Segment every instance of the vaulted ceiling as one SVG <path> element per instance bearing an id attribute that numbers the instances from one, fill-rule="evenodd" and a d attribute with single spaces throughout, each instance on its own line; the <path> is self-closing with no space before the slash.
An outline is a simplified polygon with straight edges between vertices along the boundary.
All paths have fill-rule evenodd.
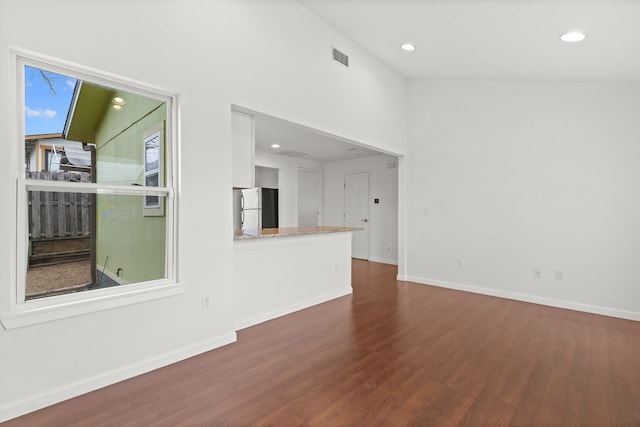
<path id="1" fill-rule="evenodd" d="M 600 81 L 640 82 L 640 0 L 298 0 L 299 3 L 407 79 L 421 78 L 432 79 Z M 260 149 L 269 150 L 270 143 L 287 141 L 282 147 L 296 154 L 307 153 L 303 158 L 320 161 L 373 154 L 368 151 L 345 143 L 317 133 L 306 133 L 303 129 L 263 116 L 257 126 L 257 144 Z M 584 31 L 588 38 L 578 43 L 567 43 L 560 40 L 560 34 L 575 30 Z M 414 44 L 417 48 L 412 52 L 401 50 L 400 45 L 407 42 Z M 296 141 L 306 141 L 306 145 L 297 145 Z"/>
<path id="2" fill-rule="evenodd" d="M 640 81 L 640 1 L 634 0 L 297 0 L 305 7 L 392 68 L 407 78 L 517 80 Z M 564 43 L 559 38 L 560 34 L 573 30 L 582 30 L 588 37 L 580 43 Z M 417 46 L 414 52 L 400 50 L 400 44 L 409 42 Z"/>

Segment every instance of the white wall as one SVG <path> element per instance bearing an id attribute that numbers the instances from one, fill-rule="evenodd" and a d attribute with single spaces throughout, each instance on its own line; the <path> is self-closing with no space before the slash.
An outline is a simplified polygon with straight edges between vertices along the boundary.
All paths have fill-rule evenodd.
<path id="1" fill-rule="evenodd" d="M 489 82 L 454 81 L 446 82 L 412 81 L 409 85 L 409 136 L 407 162 L 407 278 L 413 280 L 640 320 L 640 291 L 637 268 L 640 251 L 640 166 L 640 119 L 640 84 Z M 542 279 L 533 279 L 533 267 L 542 268 Z M 564 270 L 564 280 L 555 280 L 555 269 Z M 457 269 L 457 258 L 463 259 L 463 269 Z"/>
<path id="2" fill-rule="evenodd" d="M 234 314 L 230 122 L 231 104 L 240 105 L 310 127 L 393 152 L 404 153 L 406 136 L 406 82 L 292 0 L 275 0 L 266 2 L 236 0 L 161 2 L 140 0 L 123 3 L 67 0 L 52 2 L 32 0 L 7 0 L 0 2 L 0 94 L 10 93 L 11 80 L 8 74 L 9 44 L 177 91 L 181 102 L 181 171 L 179 264 L 181 280 L 187 284 L 187 294 L 12 330 L 0 330 L 0 420 L 11 417 L 213 347 L 234 338 Z M 1 210 L 0 233 L 4 243 L 0 247 L 0 313 L 8 310 L 13 266 L 10 262 L 15 220 L 15 206 L 6 202 Z M 15 201 L 15 177 L 24 161 L 15 150 L 14 157 L 2 156 L 0 198 Z M 0 98 L 0 139 L 21 144 L 14 125 L 11 100 L 4 96 Z M 331 62 L 329 54 L 332 44 L 351 55 L 354 65 L 349 71 Z M 212 309 L 201 311 L 201 296 L 212 296 Z M 202 224 L 207 224 L 207 239 L 202 239 Z M 148 33 L 151 16 L 153 33 Z"/>
<path id="3" fill-rule="evenodd" d="M 242 329 L 325 301 L 352 293 L 351 282 L 351 233 L 328 233 L 330 234 L 309 235 L 251 240 L 239 240 L 234 243 L 234 255 L 237 328 Z"/>
<path id="4" fill-rule="evenodd" d="M 279 169 L 259 166 L 255 166 L 255 183 L 256 187 L 262 187 L 274 189 L 278 189 L 278 181 Z"/>
<path id="5" fill-rule="evenodd" d="M 294 158 L 270 153 L 262 151 L 256 151 L 255 156 L 255 162 L 256 166 L 278 169 L 279 227 L 296 227 L 298 224 L 298 167 L 317 169 L 322 170 L 322 164 L 317 162 Z"/>
<path id="6" fill-rule="evenodd" d="M 344 177 L 345 173 L 364 172 L 369 172 L 369 261 L 397 264 L 398 260 L 398 158 L 384 154 L 375 156 L 324 163 L 325 183 L 324 191 L 325 195 L 325 225 L 344 225 Z M 396 167 L 390 168 L 388 163 L 393 163 Z M 379 198 L 379 204 L 374 203 L 375 198 Z"/>

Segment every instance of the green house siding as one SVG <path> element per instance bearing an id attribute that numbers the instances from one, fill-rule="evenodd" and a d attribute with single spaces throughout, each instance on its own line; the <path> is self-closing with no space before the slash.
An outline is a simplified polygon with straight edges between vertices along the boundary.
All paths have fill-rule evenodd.
<path id="1" fill-rule="evenodd" d="M 166 216 L 146 216 L 143 207 L 143 197 L 126 195 L 98 195 L 97 200 L 97 263 L 99 268 L 124 283 L 142 282 L 165 277 L 165 260 Z M 97 149 L 97 181 L 104 184 L 137 185 L 144 185 L 144 151 L 143 142 L 145 134 L 161 125 L 163 130 L 166 116 L 166 103 L 130 93 L 115 93 L 110 97 L 103 117 L 95 130 L 95 141 Z M 122 110 L 116 111 L 112 109 L 110 99 L 116 96 L 121 96 L 127 101 Z"/>
<path id="2" fill-rule="evenodd" d="M 142 197 L 134 196 L 99 195 L 97 199 L 97 263 L 102 272 L 103 268 L 111 276 L 119 275 L 118 280 L 125 283 L 132 283 L 165 278 L 165 217 L 144 217 L 142 209 Z"/>

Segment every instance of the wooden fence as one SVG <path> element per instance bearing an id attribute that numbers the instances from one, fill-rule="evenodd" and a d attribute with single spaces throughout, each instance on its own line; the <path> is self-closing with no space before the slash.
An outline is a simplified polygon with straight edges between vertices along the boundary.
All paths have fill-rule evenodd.
<path id="1" fill-rule="evenodd" d="M 80 193 L 45 191 L 29 191 L 28 197 L 29 209 L 29 228 L 31 240 L 85 236 L 91 235 L 90 219 L 91 203 L 91 195 L 86 193 Z M 91 182 L 91 175 L 86 173 L 52 172 L 28 172 L 26 179 L 86 182 Z"/>

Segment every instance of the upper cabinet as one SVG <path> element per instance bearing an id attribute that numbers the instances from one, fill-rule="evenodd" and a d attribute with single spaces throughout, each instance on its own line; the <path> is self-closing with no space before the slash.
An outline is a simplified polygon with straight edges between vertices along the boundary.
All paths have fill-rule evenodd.
<path id="1" fill-rule="evenodd" d="M 232 186 L 242 188 L 251 188 L 255 186 L 255 169 L 254 165 L 255 139 L 255 121 L 254 116 L 239 111 L 231 110 L 232 158 Z"/>

